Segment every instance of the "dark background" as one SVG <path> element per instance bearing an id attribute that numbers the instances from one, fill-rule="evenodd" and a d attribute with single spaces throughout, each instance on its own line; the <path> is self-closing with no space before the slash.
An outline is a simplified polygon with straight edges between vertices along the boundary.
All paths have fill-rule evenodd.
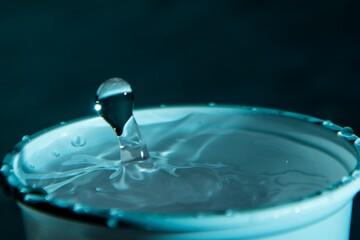
<path id="1" fill-rule="evenodd" d="M 113 76 L 123 77 L 131 83 L 136 94 L 136 107 L 167 104 L 215 102 L 219 103 L 263 106 L 293 111 L 332 120 L 340 125 L 351 125 L 356 132 L 360 133 L 360 99 L 357 94 L 360 84 L 359 59 L 360 55 L 359 4 L 355 1 L 317 1 L 313 3 L 288 1 L 131 1 L 73 1 L 57 3 L 53 1 L 20 1 L 0 0 L 0 122 L 0 158 L 24 135 L 33 133 L 57 123 L 93 113 L 93 104 L 96 89 L 101 82 Z M 24 239 L 20 214 L 13 200 L 0 193 L 0 239 Z M 353 216 L 351 239 L 360 239 L 360 199 L 356 198 Z"/>

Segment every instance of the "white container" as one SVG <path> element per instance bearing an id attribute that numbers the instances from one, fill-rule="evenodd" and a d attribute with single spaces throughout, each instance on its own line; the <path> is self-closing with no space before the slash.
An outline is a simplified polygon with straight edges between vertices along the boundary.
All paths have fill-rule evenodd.
<path id="1" fill-rule="evenodd" d="M 43 156 L 49 153 L 49 149 L 53 147 L 52 140 L 59 139 L 57 149 L 61 149 L 61 154 L 71 155 L 74 150 L 61 146 L 61 142 L 70 142 L 75 132 L 80 133 L 87 139 L 87 149 L 95 147 L 99 141 L 116 141 L 113 132 L 100 117 L 91 117 L 78 120 L 43 131 L 31 137 L 31 141 L 22 141 L 5 158 L 1 169 L 4 188 L 14 196 L 22 210 L 28 240 L 43 240 L 48 239 L 59 240 L 148 239 L 224 239 L 293 240 L 313 239 L 340 240 L 349 238 L 352 203 L 353 198 L 360 188 L 360 184 L 358 168 L 359 140 L 348 128 L 342 128 L 328 121 L 293 113 L 267 109 L 230 106 L 180 106 L 178 107 L 154 108 L 135 111 L 135 115 L 139 124 L 159 123 L 173 120 L 192 112 L 221 112 L 236 111 L 240 114 L 251 116 L 244 119 L 244 125 L 261 127 L 264 131 L 281 132 L 311 145 L 316 144 L 336 157 L 338 163 L 346 174 L 334 185 L 312 195 L 283 204 L 244 211 L 225 212 L 221 213 L 211 212 L 199 214 L 168 214 L 124 213 L 117 215 L 108 211 L 100 211 L 96 209 L 84 209 L 76 212 L 76 206 L 59 201 L 49 200 L 44 192 L 25 186 L 17 177 L 17 167 L 19 163 L 34 166 L 45 171 L 46 163 Z M 275 117 L 271 122 L 266 122 L 266 116 Z"/>

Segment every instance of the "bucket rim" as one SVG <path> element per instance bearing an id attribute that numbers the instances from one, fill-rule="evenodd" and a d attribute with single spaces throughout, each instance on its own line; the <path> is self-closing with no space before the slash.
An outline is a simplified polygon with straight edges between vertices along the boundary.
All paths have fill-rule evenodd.
<path id="1" fill-rule="evenodd" d="M 0 184 L 5 192 L 22 204 L 38 210 L 58 216 L 90 223 L 97 224 L 112 228 L 122 228 L 149 229 L 163 231 L 184 231 L 184 223 L 190 219 L 195 220 L 195 224 L 189 228 L 186 228 L 186 231 L 200 231 L 204 229 L 213 229 L 217 227 L 216 221 L 234 222 L 229 225 L 229 229 L 235 226 L 248 226 L 259 220 L 263 222 L 290 217 L 294 214 L 306 214 L 320 208 L 325 209 L 319 218 L 336 210 L 328 206 L 335 206 L 338 201 L 337 209 L 352 199 L 360 188 L 360 169 L 359 165 L 360 145 L 359 137 L 352 133 L 348 134 L 349 127 L 341 127 L 328 120 L 324 120 L 314 117 L 293 112 L 269 108 L 247 106 L 210 104 L 208 105 L 173 105 L 157 107 L 148 107 L 136 109 L 134 115 L 141 111 L 162 111 L 177 110 L 192 111 L 195 109 L 209 109 L 209 108 L 222 110 L 235 109 L 242 111 L 282 116 L 302 120 L 312 124 L 322 125 L 324 128 L 328 129 L 351 143 L 356 151 L 357 165 L 346 180 L 337 183 L 331 186 L 325 191 L 319 191 L 300 199 L 296 199 L 290 202 L 277 205 L 262 207 L 246 210 L 216 211 L 212 211 L 197 213 L 134 213 L 122 211 L 119 209 L 101 209 L 89 208 L 70 203 L 52 199 L 42 189 L 35 189 L 28 186 L 23 186 L 16 179 L 10 166 L 10 162 L 14 161 L 15 155 L 23 149 L 27 142 L 21 141 L 12 148 L 2 161 L 0 165 Z M 43 134 L 63 126 L 64 124 L 60 123 L 31 135 L 32 140 Z M 100 117 L 93 115 L 68 121 L 66 124 L 70 124 L 100 118 Z M 214 219 L 214 224 L 207 223 L 206 226 L 202 223 L 205 219 Z M 29 197 L 32 197 L 32 201 L 28 201 Z"/>

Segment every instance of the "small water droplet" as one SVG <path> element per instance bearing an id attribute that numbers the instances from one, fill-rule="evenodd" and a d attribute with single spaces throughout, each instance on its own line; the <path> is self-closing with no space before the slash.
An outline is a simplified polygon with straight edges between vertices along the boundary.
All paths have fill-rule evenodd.
<path id="1" fill-rule="evenodd" d="M 81 147 L 86 145 L 86 139 L 82 136 L 74 136 L 73 140 L 71 141 L 71 145 L 75 147 Z"/>
<path id="2" fill-rule="evenodd" d="M 60 125 L 65 125 L 66 123 L 67 122 L 64 121 L 60 122 Z"/>
<path id="3" fill-rule="evenodd" d="M 161 104 L 160 107 L 161 108 L 165 108 L 167 106 L 165 104 Z"/>
<path id="4" fill-rule="evenodd" d="M 124 212 L 117 209 L 110 209 L 110 210 L 109 214 L 114 217 L 119 218 L 124 216 Z"/>
<path id="5" fill-rule="evenodd" d="M 8 181 L 9 185 L 14 186 L 18 186 L 20 183 L 19 179 L 12 174 L 9 174 L 7 177 L 7 183 Z M 12 171 L 13 170 L 9 171 L 12 172 Z"/>
<path id="6" fill-rule="evenodd" d="M 283 163 L 288 164 L 289 162 L 289 160 L 283 160 Z"/>
<path id="7" fill-rule="evenodd" d="M 216 103 L 212 102 L 211 102 L 207 105 L 210 107 L 215 107 L 216 105 Z"/>
<path id="8" fill-rule="evenodd" d="M 344 176 L 343 178 L 342 176 L 341 182 L 343 183 L 347 183 L 352 181 L 353 179 L 353 177 L 351 176 Z"/>
<path id="9" fill-rule="evenodd" d="M 97 192 L 102 192 L 103 191 L 102 188 L 96 187 L 95 190 Z"/>
<path id="10" fill-rule="evenodd" d="M 107 221 L 107 226 L 111 228 L 116 228 L 118 224 L 118 220 L 115 218 L 109 218 Z"/>
<path id="11" fill-rule="evenodd" d="M 74 203 L 73 210 L 74 212 L 81 213 L 85 213 L 89 211 L 90 209 L 87 205 L 76 203 L 75 205 Z"/>
<path id="12" fill-rule="evenodd" d="M 31 202 L 46 202 L 46 198 L 45 197 L 47 196 L 36 194 L 29 193 L 25 195 L 24 200 L 24 201 Z"/>
<path id="13" fill-rule="evenodd" d="M 22 137 L 22 141 L 27 142 L 29 142 L 31 139 L 29 135 L 25 135 Z"/>
<path id="14" fill-rule="evenodd" d="M 58 152 L 52 151 L 51 154 L 52 157 L 60 157 L 60 153 Z"/>
<path id="15" fill-rule="evenodd" d="M 350 140 L 355 140 L 356 138 L 356 137 L 353 132 L 352 128 L 348 127 L 345 127 L 341 129 L 338 133 L 338 135 L 346 138 Z"/>

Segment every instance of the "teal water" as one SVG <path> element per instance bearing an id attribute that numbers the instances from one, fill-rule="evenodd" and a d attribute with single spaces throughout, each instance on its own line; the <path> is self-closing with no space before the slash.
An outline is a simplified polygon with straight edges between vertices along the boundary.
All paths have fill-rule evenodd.
<path id="1" fill-rule="evenodd" d="M 185 114 L 174 120 L 140 125 L 140 129 L 148 145 L 150 157 L 143 161 L 119 161 L 118 145 L 101 142 L 95 147 L 76 155 L 76 149 L 86 148 L 88 139 L 76 137 L 69 144 L 74 150 L 74 155 L 52 155 L 45 172 L 37 170 L 37 166 L 21 168 L 18 173 L 23 183 L 30 186 L 43 189 L 48 193 L 48 199 L 56 199 L 65 202 L 94 208 L 109 209 L 115 208 L 131 212 L 162 212 L 173 213 L 215 211 L 223 211 L 229 209 L 250 209 L 283 203 L 308 196 L 327 189 L 349 173 L 332 151 L 333 147 L 326 139 L 316 139 L 319 130 L 326 131 L 321 125 L 305 123 L 301 120 L 268 115 L 242 115 L 233 111 L 217 113 L 207 113 L 197 112 Z M 255 121 L 261 121 L 261 125 Z"/>

